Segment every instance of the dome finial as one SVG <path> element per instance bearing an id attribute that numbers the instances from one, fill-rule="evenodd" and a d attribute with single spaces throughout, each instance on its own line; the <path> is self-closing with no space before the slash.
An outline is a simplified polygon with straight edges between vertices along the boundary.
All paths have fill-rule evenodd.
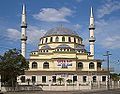
<path id="1" fill-rule="evenodd" d="M 63 24 L 60 24 L 60 28 L 63 28 Z"/>

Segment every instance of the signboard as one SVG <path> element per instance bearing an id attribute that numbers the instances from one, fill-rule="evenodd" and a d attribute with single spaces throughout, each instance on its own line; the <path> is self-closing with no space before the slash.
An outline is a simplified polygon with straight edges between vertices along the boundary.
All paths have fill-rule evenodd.
<path id="1" fill-rule="evenodd" d="M 61 66 L 63 68 L 68 68 L 68 66 L 72 66 L 72 60 L 57 60 L 58 63 L 57 66 Z"/>
<path id="2" fill-rule="evenodd" d="M 54 75 L 60 75 L 62 77 L 68 77 L 72 75 L 73 75 L 75 74 L 65 73 L 58 73 Z"/>

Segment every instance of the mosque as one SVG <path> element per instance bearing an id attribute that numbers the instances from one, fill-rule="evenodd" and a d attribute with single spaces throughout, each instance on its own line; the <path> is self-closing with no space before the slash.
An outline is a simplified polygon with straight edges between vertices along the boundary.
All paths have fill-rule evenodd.
<path id="1" fill-rule="evenodd" d="M 21 75 L 18 82 L 22 85 L 23 85 L 27 84 L 26 79 L 30 79 L 30 83 L 28 83 L 32 85 L 34 82 L 34 85 L 41 85 L 46 88 L 43 89 L 48 90 L 49 84 L 51 84 L 51 86 L 57 86 L 53 89 L 57 89 L 56 87 L 59 85 L 61 85 L 73 83 L 78 84 L 75 86 L 83 86 L 88 85 L 88 87 L 91 82 L 107 82 L 107 70 L 106 70 L 101 67 L 102 63 L 102 60 L 94 58 L 94 50 L 95 38 L 94 34 L 95 26 L 94 21 L 93 10 L 91 6 L 90 23 L 89 28 L 90 36 L 89 41 L 90 47 L 90 51 L 88 51 L 85 49 L 85 45 L 83 44 L 83 40 L 81 36 L 80 36 L 74 31 L 70 29 L 63 26 L 56 27 L 49 30 L 47 32 L 44 36 L 41 37 L 38 45 L 38 49 L 37 51 L 33 51 L 30 53 L 29 64 L 29 69 L 25 71 L 25 75 Z M 27 25 L 26 18 L 26 12 L 25 5 L 23 5 L 22 15 L 21 32 L 21 46 L 22 54 L 25 58 L 26 52 L 26 43 L 27 39 L 26 32 Z M 89 88 L 85 88 L 83 89 L 87 89 Z M 60 80 L 61 78 L 61 82 Z"/>

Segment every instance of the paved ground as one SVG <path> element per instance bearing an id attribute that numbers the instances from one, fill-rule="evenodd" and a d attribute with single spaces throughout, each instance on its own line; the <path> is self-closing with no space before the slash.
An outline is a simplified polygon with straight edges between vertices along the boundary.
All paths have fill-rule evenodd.
<path id="1" fill-rule="evenodd" d="M 110 91 L 106 90 L 99 90 L 85 91 L 60 91 L 62 92 L 54 91 L 33 91 L 19 92 L 8 92 L 3 94 L 120 94 L 120 89 L 116 89 L 114 90 L 108 90 Z"/>

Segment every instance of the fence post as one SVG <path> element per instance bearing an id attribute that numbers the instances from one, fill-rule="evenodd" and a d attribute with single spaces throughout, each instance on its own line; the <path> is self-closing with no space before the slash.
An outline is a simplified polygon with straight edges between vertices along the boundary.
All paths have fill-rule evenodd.
<path id="1" fill-rule="evenodd" d="M 100 89 L 100 81 L 98 81 L 97 85 L 98 83 L 98 89 Z"/>
<path id="2" fill-rule="evenodd" d="M 0 76 L 0 92 L 1 90 L 1 74 Z"/>
<path id="3" fill-rule="evenodd" d="M 119 88 L 119 82 L 118 80 L 117 88 Z"/>

